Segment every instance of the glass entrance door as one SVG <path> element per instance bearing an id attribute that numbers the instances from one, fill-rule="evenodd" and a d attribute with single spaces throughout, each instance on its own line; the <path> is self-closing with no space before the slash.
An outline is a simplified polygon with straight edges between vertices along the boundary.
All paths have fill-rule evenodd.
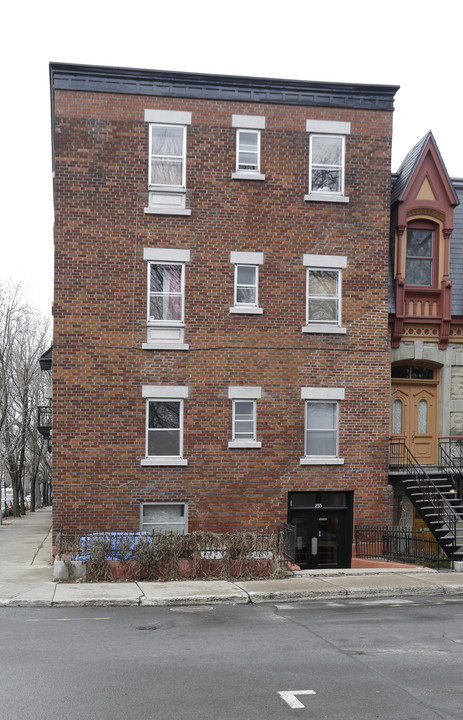
<path id="1" fill-rule="evenodd" d="M 351 566 L 353 525 L 353 492 L 319 491 L 308 492 L 293 492 L 289 494 L 289 503 L 288 522 L 296 526 L 296 537 L 295 562 L 302 568 L 330 568 L 334 567 L 347 568 Z"/>
<path id="2" fill-rule="evenodd" d="M 309 568 L 322 567 L 346 567 L 345 526 L 346 511 L 338 510 L 300 510 L 292 513 L 289 522 L 296 526 L 296 550 L 295 561 L 299 566 Z"/>

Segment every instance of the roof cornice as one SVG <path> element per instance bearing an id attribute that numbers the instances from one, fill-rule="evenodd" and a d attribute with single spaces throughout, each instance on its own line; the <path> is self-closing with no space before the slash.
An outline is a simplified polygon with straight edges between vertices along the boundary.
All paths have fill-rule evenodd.
<path id="1" fill-rule="evenodd" d="M 178 72 L 57 63 L 51 62 L 50 67 L 51 90 L 66 90 L 143 95 L 167 97 L 182 97 L 199 99 L 318 106 L 325 106 L 393 111 L 394 96 L 400 86 L 383 85 L 335 83 L 220 75 Z"/>

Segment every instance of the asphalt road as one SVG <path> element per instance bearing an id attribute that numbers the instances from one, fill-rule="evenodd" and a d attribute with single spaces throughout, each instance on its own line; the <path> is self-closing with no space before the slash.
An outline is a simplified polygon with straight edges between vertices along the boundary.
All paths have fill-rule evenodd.
<path id="1" fill-rule="evenodd" d="M 458 720 L 463 717 L 463 599 L 445 597 L 428 599 L 373 600 L 282 604 L 161 608 L 0 608 L 0 717 L 9 720 L 128 720 L 284 720 L 288 718 L 306 718 L 350 720 L 428 720 L 435 719 Z M 281 696 L 282 691 L 310 691 L 303 694 Z"/>

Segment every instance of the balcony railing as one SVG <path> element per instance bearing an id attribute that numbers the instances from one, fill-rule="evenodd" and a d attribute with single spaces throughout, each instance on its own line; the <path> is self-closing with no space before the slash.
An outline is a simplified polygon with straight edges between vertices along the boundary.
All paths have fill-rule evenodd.
<path id="1" fill-rule="evenodd" d="M 51 406 L 38 406 L 38 415 L 37 428 L 40 433 L 45 436 L 49 436 L 51 432 L 52 426 L 52 410 Z"/>
<path id="2" fill-rule="evenodd" d="M 452 482 L 459 497 L 463 498 L 463 438 L 459 437 L 448 437 L 446 438 L 439 438 L 439 469 L 445 473 Z"/>

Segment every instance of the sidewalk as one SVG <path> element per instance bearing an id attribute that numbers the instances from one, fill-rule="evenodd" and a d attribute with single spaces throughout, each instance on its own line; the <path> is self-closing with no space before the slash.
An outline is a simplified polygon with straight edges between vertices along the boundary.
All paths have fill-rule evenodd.
<path id="1" fill-rule="evenodd" d="M 43 508 L 20 519 L 6 519 L 0 529 L 0 606 L 27 606 L 50 607 L 89 606 L 149 606 L 194 605 L 213 603 L 252 603 L 340 599 L 446 595 L 463 595 L 463 573 L 443 572 L 407 566 L 403 568 L 382 567 L 341 570 L 323 570 L 299 571 L 284 579 L 228 582 L 224 581 L 202 581 L 198 580 L 170 582 L 57 583 L 52 581 L 51 548 L 51 508 Z"/>

